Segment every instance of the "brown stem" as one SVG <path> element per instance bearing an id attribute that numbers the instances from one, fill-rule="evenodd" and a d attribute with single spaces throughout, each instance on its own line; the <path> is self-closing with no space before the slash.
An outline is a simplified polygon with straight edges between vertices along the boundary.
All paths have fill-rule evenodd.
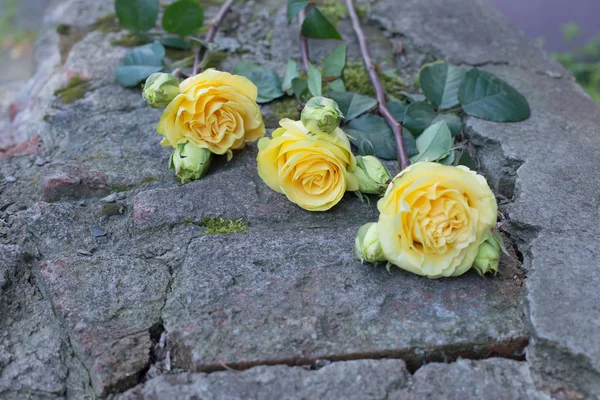
<path id="1" fill-rule="evenodd" d="M 210 43 L 214 40 L 218 27 L 222 21 L 225 15 L 229 10 L 233 4 L 234 0 L 227 0 L 221 7 L 214 19 L 212 20 L 207 34 L 205 38 L 205 43 Z M 198 74 L 200 69 L 200 63 L 203 58 L 206 51 L 206 46 L 201 46 L 195 56 L 193 69 L 192 76 Z"/>
<path id="2" fill-rule="evenodd" d="M 306 37 L 304 37 L 300 32 L 299 37 L 301 47 L 302 63 L 304 72 L 308 74 L 309 56 L 308 45 L 308 41 Z M 305 9 L 301 10 L 299 16 L 300 29 L 301 29 L 306 15 Z"/>
<path id="3" fill-rule="evenodd" d="M 357 14 L 352 0 L 346 0 L 347 9 L 352 21 L 353 27 L 359 42 L 363 60 L 372 84 L 375 90 L 377 99 L 379 104 L 379 113 L 386 121 L 393 131 L 397 149 L 399 164 L 402 170 L 410 165 L 402 136 L 402 126 L 392 115 L 387 106 L 384 90 L 369 53 L 365 36 L 360 24 L 359 18 Z"/>

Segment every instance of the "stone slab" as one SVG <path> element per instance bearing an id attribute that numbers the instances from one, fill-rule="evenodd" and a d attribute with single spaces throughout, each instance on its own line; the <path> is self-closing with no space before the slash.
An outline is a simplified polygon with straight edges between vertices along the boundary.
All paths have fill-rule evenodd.
<path id="1" fill-rule="evenodd" d="M 152 345 L 149 329 L 159 323 L 161 310 L 169 279 L 169 273 L 167 267 L 158 263 L 134 257 L 125 257 L 99 252 L 91 256 L 75 256 L 46 260 L 40 264 L 40 276 L 47 295 L 52 299 L 53 305 L 70 335 L 74 348 L 90 373 L 90 379 L 96 395 L 103 395 L 129 387 L 136 383 L 149 362 L 149 355 Z"/>
<path id="2" fill-rule="evenodd" d="M 276 366 L 259 366 L 242 372 L 230 371 L 217 372 L 210 374 L 190 374 L 162 375 L 126 392 L 120 399 L 124 400 L 159 399 L 169 398 L 176 399 L 249 399 L 362 399 L 383 399 L 396 388 L 405 386 L 410 376 L 402 360 L 360 360 L 333 363 L 315 371 L 310 371 L 300 367 Z"/>
<path id="3" fill-rule="evenodd" d="M 461 359 L 451 364 L 433 363 L 424 366 L 416 371 L 407 387 L 391 394 L 388 398 L 409 399 L 413 400 L 424 399 L 464 400 L 469 399 L 486 399 L 509 400 L 518 399 L 541 400 L 550 400 L 551 397 L 536 388 L 527 363 L 497 358 L 477 361 Z"/>
<path id="4" fill-rule="evenodd" d="M 87 377 L 85 371 L 72 352 L 67 338 L 53 313 L 51 305 L 42 295 L 34 284 L 35 278 L 32 274 L 31 265 L 23 260 L 17 246 L 0 246 L 0 398 L 8 400 L 35 399 L 55 399 L 69 397 L 75 398 L 85 396 Z M 4 271 L 9 273 L 2 280 Z"/>
<path id="5" fill-rule="evenodd" d="M 600 393 L 600 294 L 600 276 L 597 272 L 600 256 L 598 249 L 597 232 L 600 225 L 600 117 L 600 106 L 587 97 L 575 83 L 562 79 L 553 79 L 535 72 L 496 66 L 488 69 L 501 76 L 524 93 L 532 106 L 532 118 L 522 123 L 508 126 L 474 119 L 466 120 L 467 129 L 474 142 L 483 145 L 490 142 L 500 143 L 502 157 L 518 160 L 521 165 L 516 172 L 515 200 L 506 207 L 511 232 L 520 240 L 525 256 L 525 265 L 530 272 L 526 281 L 528 314 L 534 339 L 530 348 L 529 358 L 536 370 L 550 377 L 573 383 L 589 394 Z M 483 157 L 484 164 L 493 157 Z"/>
<path id="6" fill-rule="evenodd" d="M 401 360 L 364 360 L 335 362 L 316 370 L 307 370 L 300 367 L 278 366 L 258 366 L 245 371 L 225 371 L 208 374 L 198 373 L 186 373 L 160 376 L 130 390 L 121 396 L 120 400 L 148 400 L 168 398 L 187 399 L 287 399 L 359 399 L 363 400 L 386 399 L 411 400 L 425 399 L 462 400 L 489 399 L 508 400 L 517 399 L 550 400 L 548 395 L 536 389 L 526 363 L 503 359 L 493 358 L 488 360 L 476 361 L 461 359 L 452 364 L 432 363 L 424 366 L 411 376 Z"/>
<path id="7" fill-rule="evenodd" d="M 356 228 L 334 229 L 299 229 L 283 231 L 268 231 L 231 235 L 207 235 L 192 240 L 182 267 L 176 273 L 163 315 L 173 366 L 192 371 L 210 371 L 226 365 L 247 367 L 252 365 L 281 363 L 294 364 L 313 363 L 319 359 L 337 360 L 389 356 L 400 357 L 417 365 L 424 360 L 452 359 L 460 353 L 481 356 L 499 354 L 509 357 L 518 357 L 527 340 L 519 299 L 519 283 L 513 277 L 515 270 L 504 261 L 502 275 L 485 281 L 473 272 L 457 279 L 428 280 L 397 270 L 388 273 L 383 266 L 373 267 L 353 260 L 352 249 Z"/>

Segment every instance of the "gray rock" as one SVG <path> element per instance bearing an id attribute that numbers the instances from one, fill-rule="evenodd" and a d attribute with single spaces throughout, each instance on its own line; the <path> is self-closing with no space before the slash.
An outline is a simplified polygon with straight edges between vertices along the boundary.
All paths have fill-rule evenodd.
<path id="1" fill-rule="evenodd" d="M 589 393 L 600 393 L 600 309 L 598 309 L 600 276 L 594 273 L 600 256 L 596 231 L 600 224 L 600 163 L 600 144 L 597 139 L 600 122 L 600 107 L 586 96 L 574 83 L 567 80 L 555 79 L 529 71 L 496 67 L 490 69 L 524 92 L 532 107 L 532 117 L 523 123 L 512 125 L 508 130 L 505 125 L 473 119 L 467 119 L 467 128 L 476 143 L 500 142 L 502 157 L 520 161 L 521 166 L 516 172 L 515 200 L 507 207 L 512 232 L 521 239 L 526 252 L 525 265 L 530 270 L 527 281 L 527 302 L 533 337 L 529 352 L 529 358 L 535 370 L 554 378 L 562 376 L 565 382 L 574 382 Z M 483 156 L 484 165 L 493 158 Z"/>
<path id="2" fill-rule="evenodd" d="M 133 257 L 120 257 L 99 252 L 90 257 L 76 255 L 43 261 L 40 266 L 40 276 L 48 296 L 52 298 L 54 306 L 64 325 L 68 329 L 75 351 L 90 372 L 91 383 L 97 396 L 127 388 L 135 384 L 148 363 L 151 344 L 150 328 L 159 323 L 161 310 L 169 279 L 169 273 L 167 267 L 158 263 Z"/>
<path id="3" fill-rule="evenodd" d="M 407 384 L 409 376 L 404 363 L 400 360 L 360 360 L 333 363 L 315 371 L 310 371 L 300 367 L 276 366 L 258 366 L 242 372 L 226 371 L 209 374 L 189 374 L 163 375 L 149 381 L 127 392 L 119 398 L 124 400 L 149 399 L 211 399 L 287 399 L 384 399 L 394 390 Z"/>
<path id="4" fill-rule="evenodd" d="M 0 399 L 55 399 L 68 397 L 81 399 L 86 391 L 87 376 L 85 371 L 74 356 L 68 341 L 52 311 L 50 303 L 44 299 L 37 287 L 31 284 L 35 279 L 31 273 L 31 266 L 24 262 L 13 248 L 7 254 L 4 248 L 0 248 L 0 255 L 0 331 Z M 2 281 L 2 272 L 7 265 L 13 272 L 8 283 Z"/>
<path id="5" fill-rule="evenodd" d="M 448 364 L 434 363 L 423 366 L 412 377 L 410 384 L 405 388 L 390 394 L 389 398 L 410 399 L 441 399 L 448 400 L 487 399 L 510 400 L 514 399 L 549 400 L 550 396 L 536 389 L 528 367 L 527 363 L 495 358 L 478 361 L 460 359 L 454 363 Z"/>
<path id="6" fill-rule="evenodd" d="M 279 231 L 267 230 L 247 234 L 225 235 L 208 235 L 192 240 L 183 267 L 176 273 L 163 315 L 173 366 L 193 371 L 213 370 L 224 364 L 235 367 L 277 363 L 312 363 L 319 359 L 345 359 L 388 356 L 401 357 L 417 366 L 422 361 L 451 359 L 461 353 L 484 357 L 493 353 L 514 357 L 520 353 L 527 340 L 518 298 L 520 290 L 511 270 L 504 269 L 505 278 L 483 280 L 473 272 L 455 280 L 428 280 L 395 269 L 390 276 L 383 266 L 375 267 L 354 261 L 352 249 L 356 228 L 336 229 L 299 229 Z"/>

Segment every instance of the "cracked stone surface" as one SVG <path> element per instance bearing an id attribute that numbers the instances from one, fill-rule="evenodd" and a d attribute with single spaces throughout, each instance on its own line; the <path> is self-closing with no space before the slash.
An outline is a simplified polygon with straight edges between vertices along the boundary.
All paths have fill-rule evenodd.
<path id="1" fill-rule="evenodd" d="M 306 399 L 310 398 L 331 399 L 397 399 L 401 400 L 434 399 L 474 399 L 489 398 L 507 400 L 520 398 L 542 400 L 551 398 L 547 395 L 536 390 L 526 363 L 503 359 L 492 359 L 480 361 L 460 360 L 452 364 L 433 363 L 423 366 L 412 377 L 401 360 L 365 360 L 334 362 L 315 371 L 309 371 L 300 367 L 278 366 L 258 366 L 242 372 L 226 371 L 209 374 L 191 373 L 159 376 L 125 393 L 120 399 L 125 400 L 174 398 L 181 399 L 201 398 L 206 399 Z"/>
<path id="2" fill-rule="evenodd" d="M 166 167 L 169 153 L 154 130 L 161 111 L 146 107 L 137 89 L 123 89 L 114 83 L 115 67 L 128 49 L 109 44 L 125 32 L 101 33 L 90 26 L 113 10 L 113 0 L 58 0 L 48 9 L 36 51 L 37 73 L 14 100 L 19 111 L 10 122 L 3 117 L 2 127 L 18 145 L 5 149 L 0 168 L 0 398 L 14 399 L 149 398 L 268 398 L 533 398 L 594 398 L 600 395 L 600 308 L 597 238 L 600 178 L 600 107 L 585 95 L 562 68 L 508 25 L 504 18 L 484 0 L 358 1 L 369 9 L 364 21 L 373 57 L 382 68 L 398 67 L 402 77 L 416 73 L 422 63 L 440 59 L 467 66 L 475 65 L 498 74 L 520 90 L 532 105 L 532 118 L 519 124 L 499 124 L 467 118 L 465 131 L 481 162 L 481 168 L 496 192 L 509 200 L 501 209 L 508 218 L 503 228 L 513 248 L 501 261 L 501 275 L 483 281 L 474 272 L 453 280 L 429 280 L 398 271 L 364 265 L 352 260 L 353 235 L 359 226 L 378 217 L 375 205 L 362 203 L 350 194 L 330 213 L 307 213 L 267 188 L 257 175 L 255 144 L 235 153 L 231 163 L 217 158 L 207 178 L 181 186 Z M 287 26 L 281 1 L 263 0 L 236 4 L 215 39 L 230 54 L 221 66 L 229 70 L 242 58 L 283 72 L 288 57 L 298 58 L 297 25 Z M 249 232 L 230 235 L 206 235 L 201 223 L 204 217 L 243 218 Z M 84 97 L 67 106 L 53 95 L 75 74 L 89 79 Z M 339 26 L 351 60 L 359 60 L 358 46 L 348 19 L 342 19 Z M 311 56 L 318 61 L 339 43 L 331 41 L 310 41 Z M 71 39 L 57 36 L 57 23 L 71 24 L 81 37 Z M 264 106 L 268 132 L 275 128 L 276 117 Z M 105 213 L 107 201 L 123 212 Z M 206 7 L 207 21 L 218 7 Z M 459 358 L 492 358 L 476 361 Z"/>

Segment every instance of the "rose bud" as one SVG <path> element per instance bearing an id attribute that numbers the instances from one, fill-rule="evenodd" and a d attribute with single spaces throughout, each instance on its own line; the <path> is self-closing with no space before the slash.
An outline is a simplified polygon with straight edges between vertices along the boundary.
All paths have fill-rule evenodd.
<path id="1" fill-rule="evenodd" d="M 358 230 L 355 240 L 355 257 L 362 262 L 363 261 L 371 263 L 384 262 L 386 259 L 380 244 L 377 228 L 377 223 L 367 223 Z"/>
<path id="2" fill-rule="evenodd" d="M 184 144 L 179 145 L 173 152 L 170 159 L 170 169 L 175 169 L 176 176 L 180 179 L 180 182 L 184 184 L 190 181 L 200 179 L 204 177 L 208 171 L 212 155 L 209 149 L 198 147 L 188 142 Z"/>
<path id="3" fill-rule="evenodd" d="M 391 179 L 391 175 L 387 167 L 377 158 L 373 156 L 357 156 L 357 167 L 354 172 L 354 174 L 358 181 L 359 191 L 366 194 L 376 194 L 383 195 L 385 192 Z"/>
<path id="4" fill-rule="evenodd" d="M 344 117 L 339 108 L 338 104 L 333 100 L 325 97 L 318 96 L 310 99 L 306 104 L 301 114 L 301 120 L 303 124 L 310 132 L 315 133 L 323 132 L 324 133 L 331 133 L 338 127 L 341 120 Z"/>
<path id="5" fill-rule="evenodd" d="M 497 242 L 492 238 L 491 240 L 487 240 L 480 245 L 478 252 L 473 264 L 473 268 L 482 276 L 488 272 L 492 272 L 497 273 L 499 264 L 500 252 L 500 248 Z"/>
<path id="6" fill-rule="evenodd" d="M 180 93 L 179 83 L 179 79 L 170 74 L 164 73 L 154 73 L 148 77 L 143 87 L 143 93 L 142 95 L 147 104 L 154 108 L 162 108 L 167 107 L 172 100 Z"/>

